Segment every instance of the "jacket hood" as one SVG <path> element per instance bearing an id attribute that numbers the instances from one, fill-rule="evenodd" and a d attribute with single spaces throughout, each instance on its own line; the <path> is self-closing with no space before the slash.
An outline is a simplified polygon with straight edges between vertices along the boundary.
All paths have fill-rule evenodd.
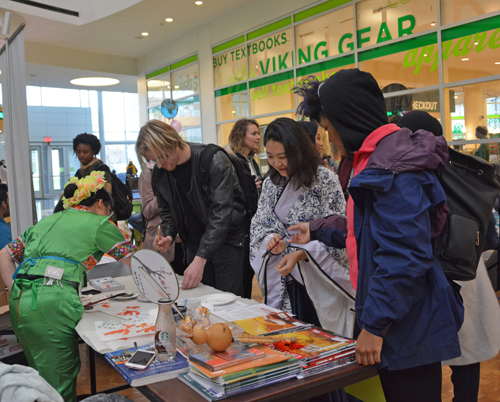
<path id="1" fill-rule="evenodd" d="M 414 132 L 407 128 L 403 128 L 381 140 L 372 154 L 366 167 L 369 168 L 375 168 L 388 169 L 397 174 L 406 171 L 411 171 L 434 170 L 446 164 L 448 160 L 449 151 L 446 141 L 442 136 L 436 137 L 433 133 L 423 130 L 418 130 Z"/>
<path id="2" fill-rule="evenodd" d="M 330 77 L 319 87 L 318 92 L 320 99 L 323 113 L 328 119 L 338 133 L 349 158 L 352 158 L 353 153 L 359 150 L 364 140 L 376 129 L 388 123 L 384 98 L 377 82 L 371 74 L 354 69 L 341 70 Z"/>

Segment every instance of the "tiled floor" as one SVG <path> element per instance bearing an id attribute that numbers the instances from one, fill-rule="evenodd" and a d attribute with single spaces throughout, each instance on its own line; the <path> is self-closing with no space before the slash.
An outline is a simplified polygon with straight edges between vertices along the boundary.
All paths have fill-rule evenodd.
<path id="1" fill-rule="evenodd" d="M 481 380 L 479 394 L 479 402 L 500 402 L 500 354 L 497 357 L 488 361 L 481 363 Z M 98 389 L 104 389 L 124 384 L 126 383 L 102 357 L 96 356 L 96 369 L 98 381 Z M 90 391 L 88 363 L 88 350 L 85 344 L 80 345 L 80 353 L 82 360 L 82 368 L 78 378 L 78 394 L 88 393 Z M 451 371 L 448 367 L 443 367 L 443 381 L 442 402 L 451 402 L 453 397 L 453 387 L 450 379 Z M 130 399 L 137 402 L 147 402 L 148 400 L 140 392 L 133 388 L 118 392 L 126 396 Z M 259 288 L 254 279 L 252 298 L 262 303 L 262 296 Z M 500 292 L 496 294 L 500 296 Z"/>

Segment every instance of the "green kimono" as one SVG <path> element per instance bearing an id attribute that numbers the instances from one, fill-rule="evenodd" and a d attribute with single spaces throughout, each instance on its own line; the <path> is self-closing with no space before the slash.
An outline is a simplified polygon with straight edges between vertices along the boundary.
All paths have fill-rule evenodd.
<path id="1" fill-rule="evenodd" d="M 83 314 L 83 307 L 79 299 L 78 288 L 82 281 L 87 270 L 96 265 L 105 252 L 119 260 L 134 251 L 134 246 L 124 233 L 105 217 L 95 214 L 84 207 L 77 207 L 49 216 L 24 232 L 22 236 L 7 245 L 12 258 L 21 264 L 13 284 L 9 304 L 13 329 L 22 346 L 30 366 L 34 368 L 61 394 L 65 401 L 76 401 L 76 381 L 80 366 L 78 339 L 75 328 Z M 52 282 L 44 278 L 48 266 L 63 268 L 64 272 L 61 280 Z"/>

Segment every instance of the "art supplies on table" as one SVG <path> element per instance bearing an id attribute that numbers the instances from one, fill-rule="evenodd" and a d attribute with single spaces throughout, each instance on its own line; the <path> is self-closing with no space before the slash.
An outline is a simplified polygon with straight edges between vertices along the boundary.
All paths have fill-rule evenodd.
<path id="1" fill-rule="evenodd" d="M 163 362 L 155 359 L 145 370 L 138 370 L 127 368 L 124 363 L 130 358 L 135 351 L 134 347 L 129 349 L 123 349 L 118 351 L 106 353 L 105 358 L 115 369 L 130 385 L 135 387 L 150 384 L 156 382 L 175 378 L 181 373 L 187 372 L 190 369 L 186 358 L 179 354 L 177 354 L 174 361 L 168 362 Z M 154 342 L 143 349 L 154 351 Z"/>
<path id="2" fill-rule="evenodd" d="M 197 353 L 189 354 L 189 360 L 198 364 L 214 372 L 229 367 L 239 365 L 239 364 L 264 357 L 265 353 L 259 349 L 250 347 L 245 344 L 239 344 L 235 343 L 223 352 L 215 352 L 206 345 L 200 346 Z"/>
<path id="3" fill-rule="evenodd" d="M 102 292 L 107 292 L 112 291 L 121 290 L 125 289 L 125 285 L 121 283 L 115 279 L 111 277 L 102 277 L 104 278 L 92 279 L 89 280 L 89 284 L 94 288 Z"/>

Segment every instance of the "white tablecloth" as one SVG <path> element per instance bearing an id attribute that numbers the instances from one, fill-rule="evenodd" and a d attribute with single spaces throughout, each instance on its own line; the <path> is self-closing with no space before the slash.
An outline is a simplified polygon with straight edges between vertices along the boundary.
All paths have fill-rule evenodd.
<path id="1" fill-rule="evenodd" d="M 154 334 L 127 339 L 116 340 L 112 342 L 104 342 L 99 339 L 96 333 L 95 326 L 95 321 L 108 321 L 118 319 L 104 312 L 96 311 L 94 312 L 85 312 L 81 320 L 76 327 L 77 332 L 84 342 L 97 352 L 103 354 L 125 348 L 130 348 L 134 346 L 134 342 L 137 342 L 138 346 L 143 346 L 154 342 Z M 201 299 L 205 296 L 218 293 L 227 293 L 205 285 L 201 284 L 197 287 L 189 290 L 181 290 L 177 302 L 178 305 L 184 305 L 184 301 L 187 300 L 187 308 L 194 307 L 199 304 Z M 116 278 L 124 284 L 128 293 L 139 293 L 131 275 L 130 276 Z M 128 301 L 115 301 L 111 298 L 110 303 L 120 303 L 121 306 L 134 305 L 138 303 L 136 299 Z M 150 307 L 151 314 L 155 314 L 153 310 L 157 310 L 157 305 L 153 303 L 141 302 Z M 237 297 L 236 299 L 248 304 L 253 304 L 257 303 L 256 301 Z M 183 277 L 179 277 L 180 283 Z"/>

